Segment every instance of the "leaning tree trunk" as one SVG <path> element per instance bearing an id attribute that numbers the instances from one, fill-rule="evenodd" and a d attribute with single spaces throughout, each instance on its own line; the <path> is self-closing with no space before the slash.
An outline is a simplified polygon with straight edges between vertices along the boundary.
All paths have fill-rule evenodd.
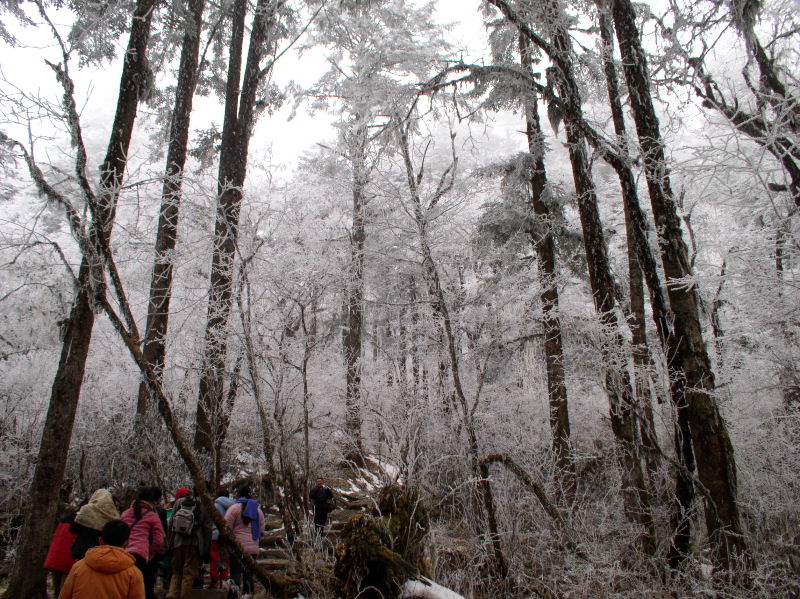
<path id="1" fill-rule="evenodd" d="M 222 476 L 215 464 L 220 464 L 217 454 L 221 449 L 225 431 L 223 388 L 227 347 L 228 324 L 233 303 L 234 261 L 237 242 L 243 186 L 246 176 L 249 143 L 254 121 L 257 89 L 266 72 L 259 65 L 268 48 L 268 22 L 276 16 L 268 10 L 268 0 L 259 0 L 254 13 L 243 80 L 240 87 L 245 16 L 247 8 L 247 0 L 238 0 L 234 6 L 225 107 L 218 177 L 218 197 L 210 280 L 209 298 L 205 336 L 203 369 L 200 381 L 194 445 L 209 466 L 209 473 L 216 484 Z"/>
<path id="2" fill-rule="evenodd" d="M 201 29 L 205 0 L 188 0 L 186 24 L 182 45 L 175 101 L 172 116 L 165 174 L 155 247 L 155 254 L 150 289 L 146 329 L 142 355 L 160 378 L 163 373 L 173 274 L 173 254 L 176 243 L 183 174 L 187 153 L 190 119 L 197 76 Z M 144 378 L 138 387 L 137 416 L 144 416 L 152 403 L 148 395 L 148 386 Z"/>
<path id="3" fill-rule="evenodd" d="M 526 132 L 529 152 L 534 162 L 531 178 L 531 203 L 533 211 L 543 232 L 530 237 L 537 255 L 540 279 L 544 288 L 541 295 L 544 331 L 544 347 L 552 444 L 560 474 L 564 496 L 570 503 L 575 497 L 575 467 L 570 448 L 570 424 L 565 376 L 561 326 L 559 315 L 559 300 L 555 260 L 554 217 L 547 199 L 547 175 L 544 161 L 545 145 L 540 123 L 536 96 L 531 93 L 523 101 L 526 118 Z M 522 66 L 533 77 L 530 41 L 520 34 L 520 53 Z"/>
<path id="4" fill-rule="evenodd" d="M 652 99 L 645 55 L 641 43 L 634 9 L 629 0 L 612 0 L 613 15 L 635 122 L 644 160 L 647 183 L 654 215 L 659 225 L 659 242 L 673 317 L 673 336 L 676 340 L 675 353 L 670 355 L 676 378 L 681 382 L 679 412 L 683 411 L 689 423 L 700 481 L 707 491 L 704 501 L 707 528 L 716 561 L 725 568 L 731 567 L 737 555 L 745 554 L 746 548 L 736 497 L 737 489 L 736 468 L 732 444 L 714 397 L 715 381 L 700 322 L 696 285 L 686 285 L 683 281 L 692 274 L 676 202 L 673 194 L 658 121 Z"/>
<path id="5" fill-rule="evenodd" d="M 613 59 L 613 32 L 607 13 L 600 4 L 599 9 L 599 24 L 603 48 L 603 61 L 613 122 L 623 164 L 617 169 L 623 201 L 626 231 L 627 260 L 628 264 L 632 344 L 632 349 L 635 371 L 635 388 L 640 429 L 642 434 L 643 446 L 648 453 L 648 462 L 652 470 L 656 467 L 653 462 L 659 451 L 655 432 L 650 393 L 646 372 L 651 360 L 647 343 L 645 305 L 643 287 L 643 272 L 637 252 L 647 252 L 650 257 L 645 261 L 655 267 L 655 261 L 646 238 L 644 227 L 644 215 L 641 211 L 636 183 L 627 150 L 627 135 L 616 69 Z"/>
<path id="6" fill-rule="evenodd" d="M 61 354 L 53 384 L 31 487 L 26 499 L 27 514 L 22 528 L 15 561 L 5 596 L 11 598 L 27 598 L 46 597 L 46 574 L 42 567 L 56 520 L 59 501 L 59 490 L 65 471 L 68 453 L 94 322 L 95 295 L 102 293 L 102 260 L 96 256 L 84 255 L 80 267 L 76 294 L 66 326 Z M 125 170 L 129 145 L 136 115 L 141 83 L 145 76 L 145 56 L 155 0 L 139 0 L 134 11 L 127 50 L 125 56 L 116 111 L 105 159 L 101 167 L 100 188 L 96 198 L 85 198 L 92 205 L 91 243 L 97 246 L 108 245 L 116 210 L 116 202 Z M 64 101 L 73 135 L 80 134 L 74 103 L 72 82 L 62 69 L 59 77 L 65 90 Z"/>
<path id="7" fill-rule="evenodd" d="M 640 206 L 634 177 L 626 150 L 627 139 L 616 68 L 613 62 L 613 31 L 606 7 L 601 0 L 598 4 L 600 15 L 600 27 L 604 48 L 604 67 L 612 115 L 622 154 L 615 157 L 608 153 L 604 156 L 618 174 L 623 196 L 628 242 L 628 252 L 631 282 L 631 301 L 633 313 L 641 313 L 633 325 L 634 353 L 638 344 L 646 342 L 643 328 L 638 330 L 637 321 L 642 323 L 644 306 L 640 305 L 641 279 L 643 273 L 648 288 L 656 329 L 664 352 L 668 359 L 676 354 L 678 340 L 672 332 L 672 318 L 661 282 L 655 257 L 650 248 L 646 233 L 648 229 L 647 220 Z M 692 474 L 695 462 L 688 416 L 683 408 L 683 378 L 674 376 L 675 364 L 670 362 L 667 369 L 670 382 L 670 398 L 677 413 L 674 429 L 674 444 L 677 463 L 675 474 L 675 495 L 676 503 L 672 506 L 670 520 L 672 535 L 669 557 L 670 567 L 677 567 L 690 549 L 695 490 Z M 652 438 L 649 449 L 658 450 L 651 418 L 645 418 L 645 439 Z M 647 359 L 642 351 L 639 362 Z"/>
<path id="8" fill-rule="evenodd" d="M 524 36 L 547 52 L 557 67 L 558 87 L 568 109 L 564 116 L 570 160 L 576 192 L 591 286 L 595 308 L 605 329 L 611 332 L 614 347 L 622 347 L 622 340 L 616 315 L 614 288 L 585 141 L 581 133 L 582 114 L 580 93 L 572 61 L 573 53 L 561 5 L 557 0 L 547 0 L 542 8 L 544 17 L 552 38 L 552 45 L 536 34 L 513 13 L 507 3 L 502 0 L 487 0 L 502 11 Z M 611 426 L 620 450 L 619 459 L 622 475 L 622 492 L 626 518 L 639 523 L 645 528 L 642 543 L 645 553 L 653 553 L 655 546 L 655 533 L 652 517 L 650 496 L 638 450 L 638 438 L 629 373 L 623 365 L 615 365 L 616 359 L 612 352 L 604 347 L 604 357 L 609 366 L 606 372 L 606 386 L 610 407 Z"/>
<path id="9" fill-rule="evenodd" d="M 349 458 L 360 464 L 363 460 L 361 401 L 361 384 L 363 352 L 364 300 L 365 279 L 364 281 L 366 229 L 365 213 L 366 203 L 366 172 L 365 159 L 367 132 L 365 125 L 359 125 L 354 137 L 354 146 L 351 151 L 353 184 L 352 195 L 352 230 L 350 235 L 351 257 L 347 286 L 347 329 L 343 339 L 346 374 L 345 425 L 349 446 L 345 449 Z"/>

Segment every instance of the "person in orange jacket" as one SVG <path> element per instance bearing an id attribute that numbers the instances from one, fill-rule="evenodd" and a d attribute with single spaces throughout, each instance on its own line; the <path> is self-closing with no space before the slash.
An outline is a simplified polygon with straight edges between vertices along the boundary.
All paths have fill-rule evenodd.
<path id="1" fill-rule="evenodd" d="M 135 558 L 124 549 L 130 536 L 130 527 L 121 520 L 113 520 L 104 525 L 101 532 L 101 545 L 88 550 L 85 557 L 74 564 L 59 594 L 59 599 L 145 599 L 145 591 L 142 573 L 135 565 Z"/>

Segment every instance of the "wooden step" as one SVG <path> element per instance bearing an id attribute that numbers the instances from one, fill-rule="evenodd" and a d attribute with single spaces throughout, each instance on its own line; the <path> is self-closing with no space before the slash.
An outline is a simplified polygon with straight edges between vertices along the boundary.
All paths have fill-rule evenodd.
<path id="1" fill-rule="evenodd" d="M 277 515 L 270 514 L 266 517 L 265 524 L 267 530 L 278 529 L 283 528 L 283 521 L 281 517 Z"/>
<path id="2" fill-rule="evenodd" d="M 259 565 L 269 570 L 286 570 L 290 568 L 295 564 L 294 560 L 288 559 L 266 559 L 258 558 L 256 561 Z"/>
<path id="3" fill-rule="evenodd" d="M 259 553 L 259 558 L 291 559 L 293 558 L 291 551 L 285 548 L 273 547 L 274 548 L 261 549 Z"/>
<path id="4" fill-rule="evenodd" d="M 227 599 L 228 591 L 223 589 L 192 589 L 188 596 L 184 599 Z"/>
<path id="5" fill-rule="evenodd" d="M 266 532 L 259 540 L 259 545 L 263 547 L 282 545 L 286 542 L 286 536 L 283 531 L 279 532 L 273 532 Z"/>

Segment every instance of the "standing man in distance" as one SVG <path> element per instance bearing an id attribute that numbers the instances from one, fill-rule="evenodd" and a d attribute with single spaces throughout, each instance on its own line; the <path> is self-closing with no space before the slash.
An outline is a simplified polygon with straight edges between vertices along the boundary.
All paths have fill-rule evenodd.
<path id="1" fill-rule="evenodd" d="M 316 486 L 311 489 L 309 497 L 313 504 L 314 510 L 314 523 L 316 532 L 320 537 L 324 536 L 324 528 L 328 520 L 328 514 L 333 508 L 333 493 L 331 489 L 324 484 L 324 479 L 320 477 L 316 482 Z"/>

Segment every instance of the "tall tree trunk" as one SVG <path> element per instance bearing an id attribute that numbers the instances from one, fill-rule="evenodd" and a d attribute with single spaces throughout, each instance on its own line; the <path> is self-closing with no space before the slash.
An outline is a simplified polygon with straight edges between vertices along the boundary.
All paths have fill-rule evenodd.
<path id="1" fill-rule="evenodd" d="M 365 125 L 359 125 L 354 135 L 353 146 L 350 153 L 351 157 L 353 182 L 352 197 L 352 228 L 350 236 L 351 254 L 348 283 L 347 314 L 347 329 L 343 343 L 346 369 L 345 426 L 349 445 L 346 449 L 349 458 L 359 462 L 363 460 L 361 401 L 361 384 L 363 352 L 364 300 L 364 280 L 366 229 L 365 213 L 366 201 L 366 174 L 365 157 L 367 137 L 367 131 Z"/>
<path id="2" fill-rule="evenodd" d="M 155 247 L 155 253 L 151 281 L 143 356 L 158 376 L 162 376 L 165 358 L 165 344 L 168 324 L 173 274 L 173 253 L 176 243 L 183 174 L 187 153 L 190 119 L 197 76 L 201 29 L 205 0 L 187 0 L 187 13 L 179 67 L 178 80 L 172 117 L 162 196 Z M 147 382 L 143 379 L 138 388 L 137 415 L 144 416 L 153 402 L 149 400 Z"/>
<path id="3" fill-rule="evenodd" d="M 678 390 L 682 399 L 678 412 L 685 411 L 691 431 L 699 478 L 707 492 L 704 502 L 706 522 L 716 561 L 725 568 L 732 566 L 736 556 L 744 554 L 746 549 L 736 496 L 737 489 L 736 468 L 732 444 L 714 397 L 715 381 L 701 328 L 696 287 L 682 282 L 692 274 L 676 202 L 673 194 L 658 121 L 652 100 L 645 56 L 639 36 L 634 8 L 629 0 L 612 0 L 612 10 L 635 122 L 644 160 L 647 183 L 654 215 L 659 227 L 659 242 L 673 317 L 673 336 L 676 340 L 675 353 L 670 355 L 676 378 L 683 386 Z"/>
<path id="4" fill-rule="evenodd" d="M 619 89 L 616 67 L 613 62 L 613 31 L 607 7 L 602 0 L 598 2 L 601 35 L 604 48 L 604 67 L 612 116 L 622 155 L 619 160 L 608 160 L 619 176 L 623 196 L 628 244 L 628 258 L 631 289 L 631 308 L 635 316 L 632 326 L 635 365 L 650 359 L 640 347 L 646 348 L 646 335 L 644 327 L 644 305 L 641 297 L 642 273 L 647 284 L 657 332 L 665 354 L 668 358 L 674 354 L 677 341 L 672 331 L 672 318 L 658 271 L 658 267 L 647 238 L 648 223 L 640 205 L 635 181 L 627 151 L 627 137 Z M 681 377 L 675 377 L 670 365 L 668 372 L 670 383 L 670 397 L 677 413 L 674 429 L 674 444 L 678 467 L 675 472 L 675 503 L 671 510 L 671 526 L 673 533 L 669 554 L 671 567 L 676 567 L 690 549 L 692 520 L 695 491 L 692 476 L 695 462 L 690 429 L 686 411 L 681 409 L 683 400 Z M 648 450 L 658 451 L 651 408 L 643 423 L 648 429 L 643 431 L 645 440 L 652 439 Z M 651 407 L 649 402 L 643 407 L 646 411 Z"/>
<path id="5" fill-rule="evenodd" d="M 504 0 L 487 0 L 497 7 L 532 41 L 547 51 L 557 68 L 557 83 L 562 97 L 570 109 L 565 116 L 565 128 L 583 235 L 594 305 L 602 324 L 612 334 L 613 346 L 622 347 L 622 340 L 616 315 L 614 288 L 597 202 L 597 198 L 588 160 L 586 144 L 578 121 L 582 121 L 581 98 L 572 62 L 573 52 L 561 4 L 558 0 L 546 0 L 541 9 L 552 39 L 552 46 L 522 23 Z M 652 517 L 650 496 L 638 450 L 638 439 L 630 378 L 624 365 L 618 364 L 613 352 L 604 349 L 605 358 L 609 366 L 606 372 L 606 386 L 610 407 L 610 421 L 619 449 L 619 461 L 622 474 L 622 492 L 626 518 L 643 526 L 642 546 L 645 553 L 652 554 L 655 548 L 655 532 Z"/>
<path id="6" fill-rule="evenodd" d="M 264 75 L 260 63 L 268 48 L 268 24 L 274 17 L 275 4 L 266 0 L 258 0 L 253 18 L 244 75 L 240 86 L 245 19 L 247 7 L 247 0 L 237 0 L 234 5 L 225 106 L 218 178 L 218 197 L 211 269 L 203 368 L 200 382 L 194 444 L 209 465 L 209 473 L 216 484 L 222 475 L 212 464 L 220 462 L 212 456 L 220 451 L 224 436 L 223 394 L 228 326 L 233 299 L 234 259 L 237 241 L 243 186 L 246 176 L 249 143 L 253 125 L 257 88 Z"/>
<path id="7" fill-rule="evenodd" d="M 567 501 L 571 503 L 575 493 L 575 467 L 570 448 L 570 424 L 565 376 L 555 258 L 555 241 L 552 228 L 554 217 L 547 200 L 547 177 L 544 159 L 545 149 L 544 137 L 541 129 L 536 96 L 530 93 L 524 100 L 528 149 L 534 162 L 531 178 L 531 205 L 540 227 L 545 228 L 543 233 L 531 236 L 531 242 L 537 254 L 540 280 L 543 287 L 541 297 L 545 338 L 544 347 L 549 405 L 549 414 L 553 449 L 561 476 L 562 491 Z M 526 71 L 533 76 L 530 42 L 520 33 L 520 50 L 521 62 Z"/>
<path id="8" fill-rule="evenodd" d="M 637 402 L 638 418 L 644 446 L 648 454 L 648 462 L 652 470 L 654 466 L 652 460 L 659 454 L 653 418 L 650 393 L 646 372 L 651 360 L 647 343 L 642 267 L 637 254 L 637 245 L 644 246 L 638 250 L 646 252 L 652 257 L 645 233 L 641 228 L 645 217 L 641 212 L 636 184 L 627 149 L 627 135 L 616 69 L 613 59 L 613 30 L 608 14 L 599 3 L 599 24 L 603 48 L 603 62 L 612 117 L 619 148 L 623 154 L 624 168 L 617 169 L 623 201 L 626 231 L 627 260 L 628 264 L 632 343 L 632 351 L 635 370 L 635 395 Z M 646 261 L 655 266 L 655 258 Z M 633 222 L 638 218 L 638 228 Z"/>
<path id="9" fill-rule="evenodd" d="M 94 324 L 95 295 L 102 294 L 102 259 L 84 255 L 80 266 L 76 293 L 67 323 L 60 358 L 53 383 L 31 487 L 27 497 L 27 513 L 21 532 L 16 558 L 5 596 L 9 598 L 29 598 L 46 597 L 46 573 L 42 567 L 56 520 L 59 503 L 59 490 L 62 482 Z M 145 77 L 147 45 L 155 0 L 139 0 L 134 11 L 127 50 L 125 54 L 116 111 L 106 154 L 101 170 L 100 187 L 96 199 L 87 198 L 88 203 L 94 202 L 90 235 L 94 246 L 108 246 L 116 210 L 116 202 L 125 171 L 129 145 L 136 116 L 141 84 Z M 73 102 L 71 81 L 64 78 L 65 102 Z"/>

